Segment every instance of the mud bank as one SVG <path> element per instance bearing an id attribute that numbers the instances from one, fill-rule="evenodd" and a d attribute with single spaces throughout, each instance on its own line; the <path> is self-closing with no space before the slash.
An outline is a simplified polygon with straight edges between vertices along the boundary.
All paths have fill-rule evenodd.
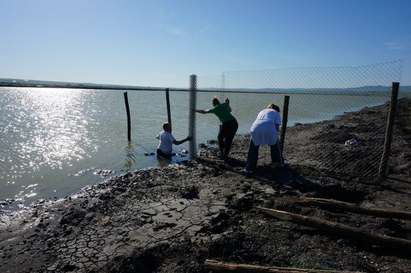
<path id="1" fill-rule="evenodd" d="M 253 264 L 325 269 L 356 270 L 367 272 L 411 272 L 411 254 L 400 249 L 393 249 L 353 240 L 347 237 L 332 235 L 299 225 L 266 217 L 256 210 L 256 206 L 270 207 L 347 224 L 370 232 L 411 239 L 411 222 L 365 216 L 336 210 L 332 211 L 300 206 L 283 201 L 290 197 L 306 196 L 328 198 L 352 202 L 367 207 L 393 208 L 411 211 L 411 186 L 409 165 L 411 157 L 411 102 L 403 99 L 400 104 L 393 149 L 393 158 L 390 163 L 391 177 L 378 184 L 369 176 L 364 176 L 362 170 L 373 157 L 366 152 L 383 135 L 386 106 L 367 108 L 355 113 L 348 113 L 334 120 L 292 127 L 287 133 L 286 156 L 290 164 L 287 168 L 273 170 L 269 164 L 268 149 L 262 149 L 258 172 L 252 177 L 246 177 L 241 173 L 248 146 L 248 137 L 236 137 L 231 162 L 225 163 L 217 159 L 215 147 L 204 145 L 199 159 L 184 165 L 175 165 L 160 169 L 143 170 L 110 180 L 105 183 L 85 188 L 78 194 L 59 201 L 41 201 L 28 210 L 22 211 L 13 217 L 2 214 L 0 224 L 0 272 L 141 272 L 209 272 L 203 267 L 204 259 L 212 259 Z M 362 140 L 362 145 L 355 152 L 356 160 L 343 147 L 349 133 Z M 318 160 L 326 152 L 334 154 L 332 167 Z"/>

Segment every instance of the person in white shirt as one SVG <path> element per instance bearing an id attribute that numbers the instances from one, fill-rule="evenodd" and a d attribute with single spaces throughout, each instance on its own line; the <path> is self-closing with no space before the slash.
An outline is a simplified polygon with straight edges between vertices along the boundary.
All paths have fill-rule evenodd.
<path id="1" fill-rule="evenodd" d="M 250 129 L 251 137 L 247 160 L 246 169 L 245 168 L 246 173 L 253 173 L 255 170 L 257 165 L 258 157 L 259 145 L 271 145 L 271 158 L 273 163 L 279 163 L 281 166 L 283 163 L 279 146 L 279 138 L 278 140 L 279 127 L 281 123 L 281 117 L 279 111 L 280 110 L 278 106 L 274 104 L 269 104 L 267 108 L 259 112 L 256 119 L 252 125 Z"/>
<path id="2" fill-rule="evenodd" d="M 171 132 L 171 127 L 169 123 L 164 123 L 163 126 L 163 131 L 158 134 L 157 139 L 159 139 L 159 143 L 157 149 L 157 156 L 170 160 L 171 160 L 172 156 L 172 144 L 179 145 L 191 139 L 188 137 L 182 140 L 178 141 L 175 139 Z"/>

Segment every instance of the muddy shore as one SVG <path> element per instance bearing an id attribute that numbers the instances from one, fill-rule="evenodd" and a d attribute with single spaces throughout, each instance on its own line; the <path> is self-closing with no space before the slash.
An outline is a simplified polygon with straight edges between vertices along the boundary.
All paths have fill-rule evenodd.
<path id="1" fill-rule="evenodd" d="M 215 147 L 211 144 L 203 145 L 199 159 L 185 164 L 139 171 L 85 188 L 77 194 L 58 201 L 41 200 L 31 208 L 20 212 L 12 217 L 0 214 L 0 272 L 111 272 L 115 273 L 184 272 L 210 272 L 203 267 L 205 259 L 254 264 L 306 268 L 346 270 L 369 272 L 411 272 L 411 253 L 401 249 L 392 249 L 369 242 L 360 242 L 347 237 L 333 235 L 296 224 L 267 217 L 256 210 L 257 206 L 269 207 L 346 224 L 367 231 L 411 240 L 411 221 L 378 218 L 335 210 L 326 210 L 289 204 L 284 199 L 301 196 L 329 198 L 355 203 L 365 207 L 387 208 L 411 211 L 411 101 L 403 99 L 400 103 L 390 164 L 390 177 L 378 183 L 373 177 L 378 167 L 378 156 L 384 136 L 387 105 L 366 108 L 354 113 L 347 113 L 333 120 L 306 125 L 298 125 L 288 129 L 285 152 L 289 167 L 274 170 L 269 163 L 268 147 L 261 150 L 258 170 L 254 176 L 246 177 L 241 173 L 246 155 L 249 141 L 247 136 L 235 138 L 231 162 L 225 163 L 217 159 Z M 355 138 L 359 142 L 347 148 L 345 141 Z"/>

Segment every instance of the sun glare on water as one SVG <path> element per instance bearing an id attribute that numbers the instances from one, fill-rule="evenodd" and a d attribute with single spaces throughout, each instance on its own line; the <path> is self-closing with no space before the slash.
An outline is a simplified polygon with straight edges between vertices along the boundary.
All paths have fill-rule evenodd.
<path id="1" fill-rule="evenodd" d="M 48 165 L 52 168 L 62 168 L 63 163 L 82 158 L 85 152 L 78 143 L 87 142 L 87 121 L 84 119 L 82 109 L 81 92 L 77 92 L 72 90 L 61 90 L 40 89 L 28 91 L 22 98 L 22 107 L 32 110 L 28 113 L 31 117 L 28 119 L 36 126 L 29 126 L 36 129 L 28 134 L 31 134 L 31 138 L 26 138 L 21 147 L 21 154 L 32 154 L 36 149 L 38 158 L 30 158 L 34 168 L 44 164 Z M 37 152 L 41 149 L 41 153 Z"/>
<path id="2" fill-rule="evenodd" d="M 0 143 L 3 148 L 0 154 L 0 161 L 4 161 L 4 169 L 0 166 L 0 178 L 8 184 L 13 184 L 18 180 L 28 175 L 35 176 L 41 167 L 53 170 L 61 169 L 71 165 L 73 161 L 81 160 L 86 155 L 86 148 L 89 144 L 88 131 L 88 121 L 84 114 L 83 92 L 79 90 L 33 89 L 7 91 L 3 99 L 3 116 L 0 120 L 2 135 Z M 17 194 L 35 196 L 35 184 L 29 188 L 29 192 L 23 191 Z"/>

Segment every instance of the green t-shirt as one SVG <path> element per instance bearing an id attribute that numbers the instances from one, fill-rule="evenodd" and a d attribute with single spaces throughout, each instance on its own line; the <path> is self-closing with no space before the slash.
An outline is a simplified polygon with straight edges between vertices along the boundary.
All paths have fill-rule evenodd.
<path id="1" fill-rule="evenodd" d="M 235 119 L 233 115 L 231 114 L 229 105 L 226 103 L 221 103 L 212 108 L 207 111 L 210 113 L 214 113 L 219 119 L 222 123 L 233 120 Z"/>

